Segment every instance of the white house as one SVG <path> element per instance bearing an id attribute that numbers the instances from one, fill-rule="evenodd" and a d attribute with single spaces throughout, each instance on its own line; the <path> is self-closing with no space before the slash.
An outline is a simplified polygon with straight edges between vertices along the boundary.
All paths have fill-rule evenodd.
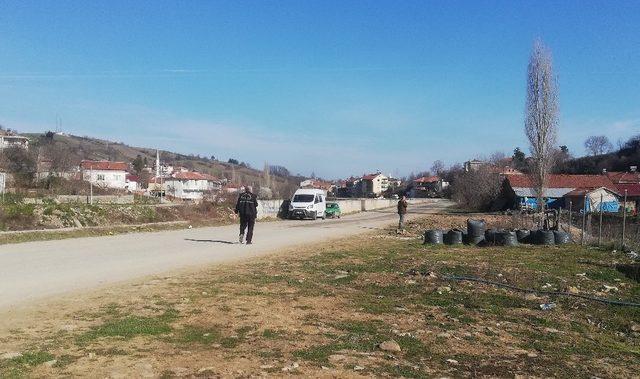
<path id="1" fill-rule="evenodd" d="M 83 160 L 80 165 L 83 180 L 88 181 L 97 186 L 109 188 L 122 189 L 126 189 L 127 185 L 126 178 L 128 167 L 127 163 L 123 162 L 95 161 Z"/>
<path id="2" fill-rule="evenodd" d="M 127 174 L 125 178 L 126 183 L 125 186 L 126 189 L 131 192 L 138 191 L 140 188 L 140 180 L 138 176 L 131 174 Z"/>
<path id="3" fill-rule="evenodd" d="M 188 200 L 199 200 L 203 198 L 205 193 L 216 191 L 221 189 L 222 184 L 219 180 L 212 176 L 196 172 L 176 172 L 165 180 L 165 186 L 166 194 L 178 198 Z"/>
<path id="4" fill-rule="evenodd" d="M 364 196 L 372 196 L 370 195 L 378 196 L 384 192 L 389 188 L 389 182 L 388 177 L 380 173 L 366 175 L 362 177 L 362 188 Z"/>
<path id="5" fill-rule="evenodd" d="M 0 149 L 3 149 L 11 147 L 16 146 L 28 149 L 29 143 L 29 138 L 21 136 L 9 134 L 5 132 L 0 131 Z"/>

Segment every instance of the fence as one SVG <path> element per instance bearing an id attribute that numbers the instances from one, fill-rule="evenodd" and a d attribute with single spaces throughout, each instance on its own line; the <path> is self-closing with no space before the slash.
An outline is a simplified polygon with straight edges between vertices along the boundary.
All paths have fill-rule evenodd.
<path id="1" fill-rule="evenodd" d="M 625 247 L 636 251 L 640 250 L 640 215 L 631 215 L 628 211 L 608 212 L 600 204 L 607 204 L 602 202 L 596 206 L 583 206 L 587 202 L 582 202 L 577 207 L 570 201 L 565 207 L 557 209 L 558 221 L 559 228 L 571 234 L 574 242 L 582 244 L 612 245 L 618 247 Z M 520 213 L 513 216 L 511 223 L 511 228 L 537 228 L 541 223 L 540 214 L 532 214 Z"/>

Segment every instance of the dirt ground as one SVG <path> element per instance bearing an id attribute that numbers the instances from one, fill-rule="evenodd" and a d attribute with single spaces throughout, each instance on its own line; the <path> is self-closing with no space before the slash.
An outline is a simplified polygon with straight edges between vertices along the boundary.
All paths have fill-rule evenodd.
<path id="1" fill-rule="evenodd" d="M 640 369 L 640 309 L 607 305 L 578 298 L 520 293 L 489 285 L 448 280 L 446 275 L 470 275 L 525 288 L 569 292 L 604 298 L 640 302 L 640 285 L 616 271 L 611 265 L 631 261 L 623 253 L 573 246 L 544 248 L 527 246 L 513 248 L 421 245 L 423 229 L 462 227 L 468 215 L 430 215 L 409 224 L 407 233 L 398 236 L 392 228 L 312 247 L 287 251 L 242 263 L 152 278 L 66 298 L 0 315 L 0 377 L 65 377 L 290 377 L 434 377 L 505 377 L 522 376 L 635 377 Z M 491 227 L 511 222 L 506 216 L 485 216 Z M 549 311 L 540 309 L 541 304 L 551 304 Z"/>

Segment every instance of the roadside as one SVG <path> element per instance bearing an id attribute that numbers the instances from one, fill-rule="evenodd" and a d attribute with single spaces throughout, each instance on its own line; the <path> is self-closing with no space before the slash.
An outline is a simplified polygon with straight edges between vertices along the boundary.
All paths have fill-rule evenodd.
<path id="1" fill-rule="evenodd" d="M 443 274 L 471 275 L 526 288 L 566 291 L 613 299 L 640 300 L 640 286 L 611 267 L 611 263 L 629 262 L 624 254 L 577 246 L 553 247 L 522 246 L 517 248 L 435 247 L 421 245 L 421 231 L 428 227 L 447 228 L 459 224 L 464 216 L 424 215 L 420 220 L 409 222 L 409 233 L 397 236 L 393 228 L 380 227 L 365 235 L 299 248 L 243 262 L 214 267 L 195 272 L 159 276 L 46 304 L 1 317 L 0 350 L 0 375 L 134 377 L 293 375 L 318 377 L 397 376 L 413 377 L 450 376 L 566 376 L 632 377 L 640 370 L 640 309 L 599 304 L 576 298 L 521 293 L 482 284 L 446 281 Z M 494 215 L 488 221 L 492 227 L 508 220 Z M 540 304 L 554 304 L 544 311 Z"/>

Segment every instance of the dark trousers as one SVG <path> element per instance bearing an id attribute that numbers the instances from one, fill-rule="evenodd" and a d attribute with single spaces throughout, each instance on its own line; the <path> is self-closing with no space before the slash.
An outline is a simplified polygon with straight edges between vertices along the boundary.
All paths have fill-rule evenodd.
<path id="1" fill-rule="evenodd" d="M 252 242 L 253 233 L 255 222 L 255 217 L 245 216 L 240 215 L 240 234 L 244 235 L 245 233 L 245 229 L 247 229 L 246 238 L 246 242 Z"/>

